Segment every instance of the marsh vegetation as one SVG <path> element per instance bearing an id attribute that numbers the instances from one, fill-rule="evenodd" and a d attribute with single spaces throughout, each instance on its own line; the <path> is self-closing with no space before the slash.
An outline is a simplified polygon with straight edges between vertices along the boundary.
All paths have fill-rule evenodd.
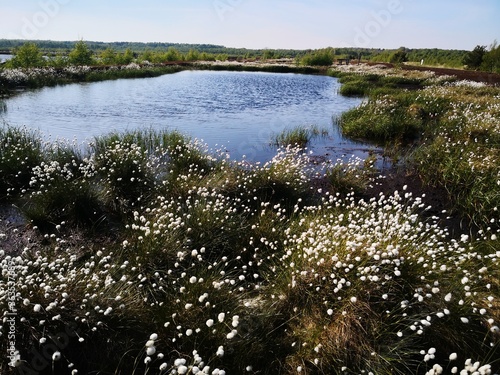
<path id="1" fill-rule="evenodd" d="M 371 69 L 372 76 L 361 77 L 343 72 L 347 80 L 366 81 L 368 98 L 363 105 L 344 114 L 338 120 L 345 134 L 378 141 L 401 152 L 405 163 L 429 183 L 445 186 L 456 207 L 443 215 L 462 215 L 475 225 L 474 232 L 452 233 L 428 213 L 425 197 L 412 195 L 410 185 L 389 194 L 369 195 L 370 188 L 378 183 L 372 160 L 341 160 L 320 165 L 286 132 L 275 139 L 282 147 L 271 161 L 261 164 L 231 160 L 178 132 L 134 131 L 97 136 L 84 151 L 66 142 L 46 142 L 33 130 L 3 126 L 0 131 L 0 157 L 1 201 L 17 206 L 27 221 L 25 226 L 2 228 L 0 303 L 5 312 L 10 306 L 6 286 L 15 290 L 17 367 L 22 371 L 52 374 L 120 373 L 137 374 L 339 374 L 362 373 L 387 374 L 496 373 L 500 367 L 500 291 L 498 206 L 500 187 L 499 144 L 500 94 L 497 88 L 430 76 L 397 78 L 392 71 Z M 21 248 L 15 246 L 20 230 L 30 234 L 29 244 Z M 3 356 L 2 372 L 15 372 Z M 401 90 L 400 84 L 413 86 L 411 90 Z M 2 335 L 10 328 L 4 319 Z M 7 352 L 7 342 L 2 340 L 2 351 Z"/>

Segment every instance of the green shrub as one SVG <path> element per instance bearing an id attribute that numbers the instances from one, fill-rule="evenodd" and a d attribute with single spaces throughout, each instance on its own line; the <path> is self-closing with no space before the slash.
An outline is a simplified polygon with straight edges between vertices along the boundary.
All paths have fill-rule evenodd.
<path id="1" fill-rule="evenodd" d="M 45 66 L 46 62 L 41 51 L 35 43 L 27 42 L 18 48 L 14 49 L 13 53 L 14 57 L 6 62 L 6 68 L 35 68 Z"/>
<path id="2" fill-rule="evenodd" d="M 326 49 L 317 50 L 300 57 L 298 61 L 300 65 L 309 66 L 328 66 L 332 65 L 334 60 L 334 56 L 333 49 L 328 48 Z"/>

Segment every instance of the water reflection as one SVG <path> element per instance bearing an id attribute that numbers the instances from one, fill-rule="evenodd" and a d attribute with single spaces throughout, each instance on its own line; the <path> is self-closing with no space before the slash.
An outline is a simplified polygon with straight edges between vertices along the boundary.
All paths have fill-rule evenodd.
<path id="1" fill-rule="evenodd" d="M 338 93 L 340 85 L 335 78 L 324 76 L 246 72 L 183 71 L 179 73 L 153 78 L 120 80 L 49 87 L 20 94 L 6 100 L 9 111 L 1 111 L 0 118 L 12 125 L 24 125 L 38 129 L 54 138 L 58 137 L 83 141 L 111 131 L 123 131 L 141 128 L 150 128 L 158 130 L 178 130 L 190 136 L 201 139 L 211 147 L 225 149 L 233 159 L 241 159 L 244 154 L 249 161 L 264 161 L 270 159 L 276 150 L 269 146 L 273 136 L 284 129 L 296 126 L 313 125 L 331 130 L 329 136 L 314 141 L 311 146 L 316 153 L 329 153 L 333 159 L 349 154 L 366 155 L 366 147 L 360 148 L 358 143 L 345 139 L 335 129 L 331 118 L 360 103 L 361 99 L 341 97 Z"/>

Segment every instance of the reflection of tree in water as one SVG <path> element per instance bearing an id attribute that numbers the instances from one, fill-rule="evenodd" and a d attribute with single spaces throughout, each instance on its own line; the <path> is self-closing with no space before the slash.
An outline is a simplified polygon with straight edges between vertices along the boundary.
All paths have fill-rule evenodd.
<path id="1" fill-rule="evenodd" d="M 5 102 L 0 100 L 0 113 L 8 112 L 7 111 L 7 106 Z"/>

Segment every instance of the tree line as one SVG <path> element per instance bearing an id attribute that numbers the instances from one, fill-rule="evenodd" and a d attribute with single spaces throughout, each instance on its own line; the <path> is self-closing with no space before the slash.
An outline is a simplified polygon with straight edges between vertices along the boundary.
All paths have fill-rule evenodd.
<path id="1" fill-rule="evenodd" d="M 12 40 L 0 39 L 0 51 L 10 52 L 15 56 L 4 65 L 9 68 L 26 67 L 80 65 L 125 65 L 132 62 L 145 63 L 159 63 L 173 61 L 221 61 L 241 59 L 257 59 L 262 60 L 286 58 L 294 59 L 298 65 L 311 66 L 328 66 L 341 59 L 401 64 L 408 61 L 433 66 L 443 66 L 496 72 L 500 72 L 500 47 L 496 41 L 489 47 L 477 45 L 472 51 L 460 50 L 424 49 L 411 49 L 403 47 L 397 49 L 353 48 L 326 48 L 314 50 L 294 50 L 268 49 L 256 50 L 240 48 L 228 48 L 223 46 L 206 44 L 145 43 L 123 42 L 110 43 L 85 41 L 81 40 L 76 42 Z"/>
<path id="2" fill-rule="evenodd" d="M 500 46 L 496 40 L 490 45 L 489 49 L 483 45 L 478 45 L 470 52 L 465 55 L 463 60 L 463 64 L 469 69 L 485 71 L 487 72 L 500 73 Z"/>
<path id="3" fill-rule="evenodd" d="M 48 56 L 35 42 L 27 42 L 12 50 L 13 58 L 7 61 L 4 65 L 7 68 L 28 68 L 49 66 L 60 67 L 71 65 L 83 66 L 102 65 L 126 65 L 133 62 L 144 63 L 161 63 L 171 61 L 204 61 L 227 60 L 229 55 L 221 54 L 213 54 L 192 49 L 184 53 L 170 46 L 166 51 L 159 51 L 146 50 L 141 53 L 134 52 L 130 47 L 122 52 L 117 51 L 112 46 L 95 53 L 85 41 L 80 41 L 75 43 L 73 48 L 67 53 L 59 52 Z"/>

